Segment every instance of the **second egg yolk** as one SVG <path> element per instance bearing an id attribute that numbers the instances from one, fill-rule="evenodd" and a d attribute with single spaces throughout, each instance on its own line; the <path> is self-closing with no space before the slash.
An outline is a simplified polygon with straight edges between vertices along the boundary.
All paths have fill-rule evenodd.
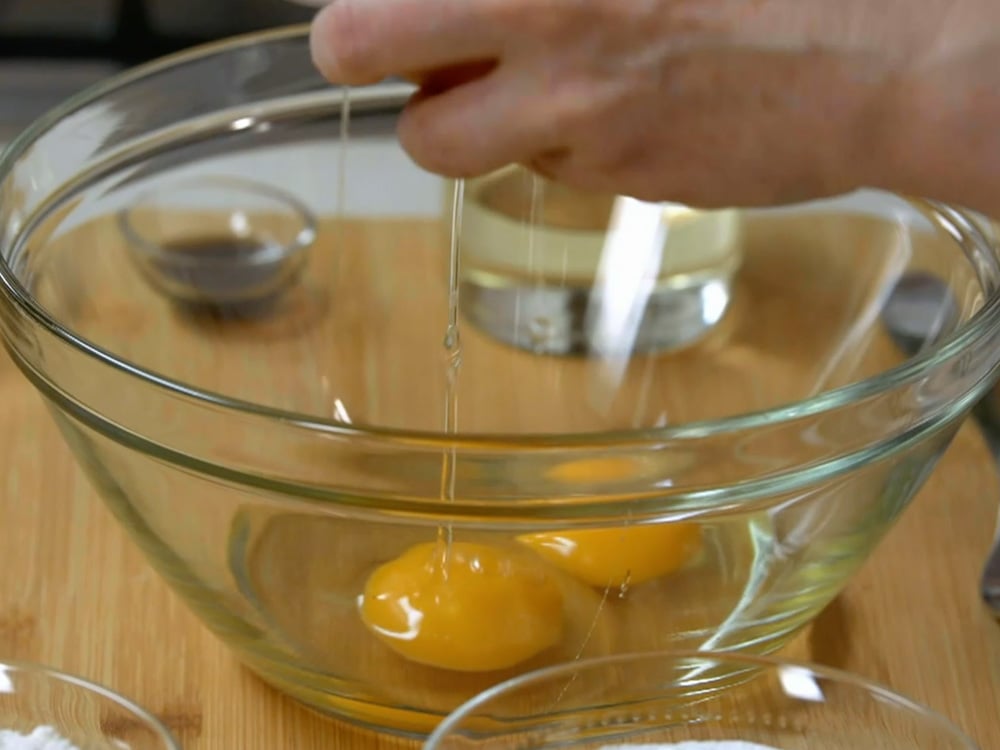
<path id="1" fill-rule="evenodd" d="M 604 482 L 609 482 L 628 479 L 637 471 L 637 465 L 634 460 L 618 457 L 605 457 L 599 458 L 584 459 L 563 463 L 555 466 L 546 473 L 547 478 L 564 483 Z"/>
<path id="2" fill-rule="evenodd" d="M 562 593 L 552 576 L 527 555 L 481 544 L 456 542 L 449 543 L 420 544 L 375 570 L 367 581 L 360 605 L 361 619 L 374 634 L 404 658 L 433 667 L 461 671 L 492 671 L 511 667 L 558 643 L 562 632 Z"/>
<path id="3" fill-rule="evenodd" d="M 518 539 L 544 558 L 576 578 L 593 587 L 636 585 L 674 572 L 690 560 L 701 547 L 701 535 L 699 525 L 686 523 L 665 524 L 540 533 L 522 536 Z"/>

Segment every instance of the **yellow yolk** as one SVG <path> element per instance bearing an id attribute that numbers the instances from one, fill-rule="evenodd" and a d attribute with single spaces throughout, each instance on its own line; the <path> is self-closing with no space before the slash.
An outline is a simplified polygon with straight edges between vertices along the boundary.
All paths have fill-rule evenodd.
<path id="1" fill-rule="evenodd" d="M 547 477 L 552 480 L 568 483 L 599 482 L 606 482 L 626 479 L 632 476 L 636 470 L 636 464 L 634 460 L 620 457 L 601 457 L 567 462 L 554 467 L 547 472 Z"/>
<path id="2" fill-rule="evenodd" d="M 397 653 L 413 662 L 456 671 L 491 671 L 511 667 L 558 643 L 562 632 L 562 595 L 551 575 L 529 557 L 480 544 L 455 542 L 450 544 L 432 543 L 418 545 L 374 571 L 367 582 L 360 605 L 361 619 L 372 632 Z"/>
<path id="3" fill-rule="evenodd" d="M 698 525 L 686 523 L 665 524 L 531 534 L 519 537 L 519 541 L 530 547 L 547 560 L 588 585 L 596 587 L 635 585 L 666 575 L 679 569 L 697 553 L 702 542 Z"/>

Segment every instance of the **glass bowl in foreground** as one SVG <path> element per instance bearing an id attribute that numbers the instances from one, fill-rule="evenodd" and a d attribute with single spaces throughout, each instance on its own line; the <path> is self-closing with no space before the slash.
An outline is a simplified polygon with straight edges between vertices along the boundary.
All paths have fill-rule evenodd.
<path id="1" fill-rule="evenodd" d="M 774 652 L 835 597 L 902 513 L 995 373 L 1000 356 L 1000 265 L 986 225 L 953 208 L 872 191 L 773 210 L 706 212 L 568 192 L 513 168 L 456 186 L 414 166 L 396 140 L 395 125 L 413 87 L 392 82 L 345 92 L 330 87 L 311 66 L 307 29 L 296 27 L 197 49 L 113 78 L 32 126 L 0 158 L 0 323 L 7 350 L 47 401 L 66 441 L 123 527 L 207 625 L 264 679 L 322 711 L 385 729 L 424 734 L 459 704 L 501 680 L 566 660 L 666 649 Z M 316 217 L 293 269 L 258 305 L 236 304 L 217 288 L 194 304 L 141 260 L 149 245 L 123 228 L 120 217 L 148 214 L 151 197 L 158 228 L 191 228 L 185 246 L 233 225 L 295 241 L 288 214 Z M 901 350 L 882 325 L 882 309 L 900 279 L 932 274 L 952 299 L 912 352 Z M 458 295 L 450 294 L 452 205 L 460 205 Z M 246 179 L 288 199 L 277 203 L 245 194 Z"/>
<path id="2" fill-rule="evenodd" d="M 49 747 L 68 750 L 181 750 L 170 733 L 152 714 L 128 700 L 99 685 L 39 665 L 9 663 L 0 665 L 0 747 Z"/>
<path id="3" fill-rule="evenodd" d="M 947 719 L 877 684 L 844 672 L 778 660 L 702 652 L 687 654 L 658 653 L 627 655 L 571 663 L 525 675 L 492 688 L 454 711 L 430 737 L 423 750 L 606 750 L 840 750 L 977 750 L 975 744 Z M 724 674 L 735 684 L 726 692 L 713 691 L 713 682 Z"/>

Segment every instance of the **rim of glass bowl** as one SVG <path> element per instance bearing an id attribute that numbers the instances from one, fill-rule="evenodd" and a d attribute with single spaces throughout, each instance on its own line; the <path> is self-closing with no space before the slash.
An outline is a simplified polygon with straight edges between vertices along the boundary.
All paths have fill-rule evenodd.
<path id="1" fill-rule="evenodd" d="M 111 702 L 129 714 L 133 715 L 149 728 L 153 730 L 166 750 L 181 750 L 181 746 L 166 726 L 148 710 L 117 692 L 105 686 L 66 672 L 37 663 L 0 660 L 0 674 L 11 672 L 29 674 L 68 685 L 72 688 L 95 694 Z"/>
<path id="2" fill-rule="evenodd" d="M 499 697 L 524 687 L 608 666 L 625 666 L 629 664 L 671 660 L 682 661 L 704 661 L 770 670 L 803 670 L 824 680 L 860 691 L 872 698 L 925 720 L 936 728 L 944 731 L 963 743 L 967 750 L 979 750 L 979 746 L 965 732 L 946 716 L 879 683 L 851 672 L 830 667 L 774 657 L 707 651 L 679 651 L 659 650 L 599 657 L 555 665 L 526 673 L 492 686 L 465 702 L 449 714 L 427 738 L 422 750 L 440 750 L 442 744 L 466 720 Z"/>
<path id="3" fill-rule="evenodd" d="M 967 259 L 975 267 L 979 281 L 985 285 L 986 301 L 970 320 L 941 341 L 894 368 L 804 400 L 769 409 L 730 417 L 656 428 L 565 434 L 461 434 L 450 436 L 441 432 L 406 430 L 374 426 L 358 427 L 321 417 L 272 408 L 222 395 L 168 378 L 127 361 L 81 337 L 63 325 L 38 304 L 10 266 L 5 253 L 0 256 L 0 283 L 21 313 L 72 348 L 154 388 L 207 405 L 243 415 L 270 419 L 335 436 L 374 439 L 386 444 L 441 449 L 563 449 L 570 451 L 655 443 L 672 440 L 694 440 L 759 428 L 766 428 L 831 411 L 917 381 L 934 369 L 961 355 L 1000 328 L 1000 261 L 970 213 L 927 198 L 910 199 L 910 203 L 936 226 L 965 248 Z M 0 153 L 0 183 L 11 173 L 20 157 L 41 137 L 68 116 L 96 103 L 112 92 L 185 63 L 235 51 L 255 45 L 308 39 L 309 25 L 301 24 L 256 33 L 246 34 L 195 47 L 125 71 L 83 91 L 37 120 Z M 13 242 L 22 240 L 21 229 Z M 958 396 L 969 396 L 969 387 Z"/>

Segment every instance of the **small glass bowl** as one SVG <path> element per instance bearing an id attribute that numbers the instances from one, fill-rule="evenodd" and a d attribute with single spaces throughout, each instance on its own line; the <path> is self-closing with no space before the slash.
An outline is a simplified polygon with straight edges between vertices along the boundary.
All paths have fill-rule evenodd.
<path id="1" fill-rule="evenodd" d="M 766 658 L 709 653 L 664 653 L 660 652 L 580 661 L 531 673 L 493 687 L 455 710 L 429 738 L 423 750 L 545 750 L 557 748 L 596 750 L 642 746 L 692 750 L 713 748 L 739 750 L 976 750 L 976 745 L 945 718 L 865 679 L 835 670 Z"/>
<path id="2" fill-rule="evenodd" d="M 51 746 L 76 750 L 180 750 L 180 746 L 167 729 L 153 715 L 134 703 L 102 686 L 39 665 L 6 663 L 0 665 L 0 747 L 5 747 L 10 733 L 32 736 L 39 741 L 38 746 Z M 42 738 L 48 739 L 49 744 L 42 744 Z"/>
<path id="3" fill-rule="evenodd" d="M 213 176 L 202 176 L 165 182 L 143 193 L 118 214 L 119 226 L 133 251 L 132 255 L 151 284 L 177 302 L 189 305 L 221 307 L 251 305 L 273 299 L 294 282 L 306 261 L 306 252 L 316 238 L 316 222 L 311 212 L 295 197 L 272 186 L 240 178 Z"/>

